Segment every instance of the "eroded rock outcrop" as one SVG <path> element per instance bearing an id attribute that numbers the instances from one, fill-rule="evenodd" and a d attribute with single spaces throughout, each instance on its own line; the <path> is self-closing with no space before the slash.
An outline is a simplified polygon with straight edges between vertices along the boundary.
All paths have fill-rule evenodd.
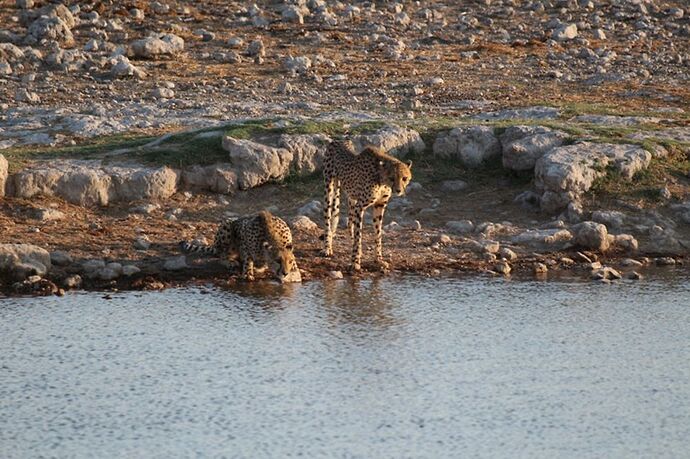
<path id="1" fill-rule="evenodd" d="M 610 170 L 618 172 L 623 180 L 631 180 L 635 173 L 648 167 L 652 157 L 650 153 L 638 145 L 614 144 L 606 144 L 584 142 L 555 148 L 538 159 L 535 165 L 535 187 L 542 192 L 541 205 L 542 210 L 550 213 L 559 211 L 566 207 L 571 202 L 576 202 L 580 196 L 591 188 L 597 178 L 603 177 Z"/>
<path id="2" fill-rule="evenodd" d="M 0 244 L 0 275 L 16 281 L 20 281 L 34 275 L 43 276 L 48 273 L 51 267 L 51 260 L 49 252 L 42 248 L 31 244 Z"/>
<path id="3" fill-rule="evenodd" d="M 223 149 L 228 151 L 231 163 L 237 169 L 239 188 L 243 190 L 249 189 L 274 180 L 282 180 L 288 175 L 293 158 L 293 154 L 285 148 L 276 148 L 252 141 L 225 136 L 222 142 Z"/>
<path id="4" fill-rule="evenodd" d="M 465 166 L 472 167 L 478 167 L 492 160 L 499 158 L 501 151 L 501 145 L 499 140 L 494 133 L 494 128 L 489 126 L 467 126 L 455 128 L 446 133 L 439 135 L 433 145 L 433 151 L 434 155 L 446 158 L 452 158 L 460 160 Z"/>

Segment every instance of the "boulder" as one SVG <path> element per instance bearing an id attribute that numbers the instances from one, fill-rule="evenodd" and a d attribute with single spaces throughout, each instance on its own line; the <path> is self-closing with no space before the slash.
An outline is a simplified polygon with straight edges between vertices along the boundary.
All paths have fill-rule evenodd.
<path id="1" fill-rule="evenodd" d="M 447 222 L 445 226 L 448 231 L 455 234 L 468 234 L 473 232 L 475 227 L 472 221 L 468 220 L 461 220 L 459 221 L 451 221 Z"/>
<path id="2" fill-rule="evenodd" d="M 591 221 L 587 221 L 576 225 L 572 228 L 575 235 L 575 243 L 585 248 L 604 252 L 608 250 L 610 245 L 610 241 L 607 229 L 605 225 Z"/>
<path id="3" fill-rule="evenodd" d="M 99 205 L 104 206 L 108 205 L 109 199 L 109 194 L 110 178 L 100 170 L 86 167 L 79 167 L 72 170 L 66 171 L 57 182 L 55 187 L 54 194 L 61 197 L 67 201 L 72 203 L 86 206 Z"/>
<path id="4" fill-rule="evenodd" d="M 4 276 L 12 280 L 21 281 L 33 275 L 44 276 L 51 269 L 51 260 L 50 253 L 44 249 L 34 245 L 28 244 L 0 244 L 0 275 Z"/>
<path id="5" fill-rule="evenodd" d="M 160 34 L 133 41 L 130 45 L 131 52 L 134 57 L 145 58 L 156 58 L 160 56 L 174 56 L 181 53 L 184 49 L 184 40 L 179 36 L 172 34 Z"/>
<path id="6" fill-rule="evenodd" d="M 305 204 L 298 209 L 297 213 L 301 216 L 306 216 L 312 219 L 317 219 L 323 217 L 323 206 L 322 202 L 317 200 L 313 200 Z"/>
<path id="7" fill-rule="evenodd" d="M 72 264 L 73 260 L 71 256 L 67 251 L 56 251 L 50 252 L 50 257 L 52 265 L 63 266 L 67 266 Z"/>
<path id="8" fill-rule="evenodd" d="M 120 55 L 112 59 L 111 65 L 110 76 L 113 78 L 123 78 L 132 76 L 137 78 L 142 79 L 146 77 L 146 73 L 142 70 L 132 64 L 126 56 Z"/>
<path id="9" fill-rule="evenodd" d="M 155 168 L 138 168 L 112 167 L 107 170 L 111 181 L 110 192 L 110 196 L 113 201 L 133 201 L 145 199 L 164 199 L 173 195 L 177 190 L 179 176 L 177 172 L 167 167 Z"/>
<path id="10" fill-rule="evenodd" d="M 64 47 L 69 48 L 75 46 L 75 41 L 71 30 L 63 20 L 57 17 L 40 17 L 29 26 L 26 37 L 24 41 L 27 45 L 36 45 L 42 40 L 54 40 Z"/>
<path id="11" fill-rule="evenodd" d="M 250 140 L 237 139 L 225 135 L 222 142 L 223 149 L 229 152 L 231 162 L 237 168 L 239 189 L 244 190 L 256 187 L 272 180 L 282 180 L 288 175 L 293 158 L 293 154 L 287 149 L 267 146 Z"/>
<path id="12" fill-rule="evenodd" d="M 5 196 L 5 188 L 8 176 L 8 163 L 4 156 L 0 153 L 0 197 Z"/>
<path id="13" fill-rule="evenodd" d="M 513 243 L 527 246 L 535 250 L 542 251 L 558 251 L 566 249 L 573 245 L 573 235 L 569 230 L 565 229 L 554 228 L 550 229 L 528 230 L 517 235 L 512 238 Z"/>
<path id="14" fill-rule="evenodd" d="M 236 172 L 229 165 L 219 164 L 206 166 L 196 165 L 182 171 L 181 176 L 181 183 L 186 187 L 192 189 L 205 190 L 223 194 L 232 194 L 237 190 L 238 186 Z"/>
<path id="15" fill-rule="evenodd" d="M 304 215 L 300 215 L 293 218 L 290 222 L 290 226 L 295 230 L 301 232 L 305 232 L 309 233 L 319 231 L 319 226 L 315 222 L 308 217 Z"/>
<path id="16" fill-rule="evenodd" d="M 535 165 L 535 185 L 537 189 L 543 192 L 541 203 L 542 210 L 549 212 L 554 212 L 566 207 L 571 202 L 576 201 L 582 194 L 590 189 L 597 178 L 602 177 L 610 170 L 618 172 L 623 179 L 630 180 L 635 173 L 648 167 L 651 160 L 651 154 L 638 145 L 616 144 L 604 144 L 584 142 L 572 145 L 557 147 L 546 153 L 538 159 Z"/>
<path id="17" fill-rule="evenodd" d="M 557 41 L 565 41 L 575 39 L 578 35 L 578 29 L 576 24 L 564 24 L 553 30 L 552 34 L 552 38 Z"/>
<path id="18" fill-rule="evenodd" d="M 649 244 L 646 248 L 646 251 L 656 254 L 663 255 L 669 255 L 674 256 L 687 254 L 690 247 L 679 240 L 673 230 L 663 228 L 656 225 L 649 230 Z"/>
<path id="19" fill-rule="evenodd" d="M 591 216 L 591 220 L 595 222 L 601 223 L 606 225 L 607 229 L 612 230 L 619 230 L 623 225 L 625 217 L 625 213 L 618 211 L 594 211 Z"/>
<path id="20" fill-rule="evenodd" d="M 517 171 L 529 171 L 533 170 L 537 160 L 545 153 L 556 147 L 560 146 L 569 137 L 566 133 L 559 131 L 554 131 L 548 128 L 539 126 L 513 126 L 508 128 L 500 137 L 502 148 L 502 161 L 505 168 Z"/>
<path id="21" fill-rule="evenodd" d="M 636 238 L 629 234 L 619 234 L 614 236 L 613 245 L 627 252 L 631 253 L 636 252 L 639 248 L 639 244 Z"/>
<path id="22" fill-rule="evenodd" d="M 483 164 L 499 157 L 501 153 L 501 146 L 499 140 L 495 135 L 493 127 L 483 126 L 469 126 L 456 128 L 448 132 L 440 134 L 436 139 L 433 146 L 433 151 L 434 155 L 446 158 L 454 158 L 459 159 L 466 167 L 479 167 Z"/>
<path id="23" fill-rule="evenodd" d="M 422 153 L 425 149 L 425 145 L 419 133 L 414 130 L 393 125 L 389 125 L 373 133 L 363 134 L 353 136 L 352 140 L 357 151 L 361 151 L 366 145 L 371 145 L 382 149 L 391 155 L 398 157 L 403 157 L 412 153 Z"/>
<path id="24" fill-rule="evenodd" d="M 283 148 L 291 152 L 293 157 L 291 168 L 299 174 L 311 174 L 317 170 L 321 169 L 326 148 L 332 139 L 324 134 L 304 134 L 294 135 L 282 134 L 278 141 L 278 147 Z"/>
<path id="25" fill-rule="evenodd" d="M 183 255 L 176 256 L 170 257 L 165 260 L 163 264 L 163 269 L 167 271 L 176 271 L 184 269 L 188 267 L 186 261 L 186 257 Z"/>

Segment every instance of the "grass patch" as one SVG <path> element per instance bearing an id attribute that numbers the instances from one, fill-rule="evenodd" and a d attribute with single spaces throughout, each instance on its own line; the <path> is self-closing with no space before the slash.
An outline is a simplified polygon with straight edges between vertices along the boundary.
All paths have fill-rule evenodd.
<path id="1" fill-rule="evenodd" d="M 609 167 L 604 170 L 605 174 L 595 180 L 589 194 L 590 199 L 595 202 L 612 198 L 618 199 L 626 197 L 653 203 L 660 200 L 660 190 L 664 187 L 674 184 L 687 187 L 690 174 L 690 158 L 683 149 L 670 146 L 668 146 L 669 155 L 664 158 L 654 158 L 647 169 L 639 171 L 629 180 L 622 176 L 619 171 Z"/>
<path id="2" fill-rule="evenodd" d="M 1 151 L 9 163 L 11 173 L 19 170 L 32 160 L 47 159 L 94 159 L 107 152 L 122 149 L 139 147 L 153 141 L 155 137 L 140 134 L 124 133 L 91 139 L 86 143 L 81 145 L 52 147 L 31 145 L 10 148 Z"/>

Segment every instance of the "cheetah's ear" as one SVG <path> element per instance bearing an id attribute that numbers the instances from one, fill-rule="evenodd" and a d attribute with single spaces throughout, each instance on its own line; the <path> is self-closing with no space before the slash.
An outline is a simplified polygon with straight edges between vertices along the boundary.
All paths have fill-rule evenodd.
<path id="1" fill-rule="evenodd" d="M 410 159 L 407 163 L 408 168 L 411 168 L 412 166 L 412 162 Z"/>

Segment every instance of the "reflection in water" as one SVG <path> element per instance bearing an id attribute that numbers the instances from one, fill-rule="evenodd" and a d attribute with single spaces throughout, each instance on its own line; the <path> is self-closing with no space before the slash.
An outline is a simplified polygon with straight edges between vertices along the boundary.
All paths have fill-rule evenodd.
<path id="1" fill-rule="evenodd" d="M 393 296 L 390 290 L 391 285 L 379 278 L 368 280 L 350 279 L 342 281 L 325 282 L 323 286 L 323 300 L 322 307 L 326 312 L 329 322 L 335 327 L 346 324 L 372 326 L 384 329 L 396 325 L 400 325 L 400 319 L 396 319 L 394 312 Z"/>
<path id="2" fill-rule="evenodd" d="M 283 285 L 269 282 L 241 283 L 225 289 L 197 289 L 121 294 L 106 302 L 100 294 L 78 294 L 65 297 L 6 299 L 0 305 L 0 457 L 470 457 L 513 457 L 518 450 L 523 457 L 686 457 L 690 435 L 690 367 L 687 362 L 690 327 L 690 283 L 679 275 L 671 282 L 651 277 L 643 283 L 508 282 L 494 279 L 430 279 L 413 277 L 315 282 Z"/>

